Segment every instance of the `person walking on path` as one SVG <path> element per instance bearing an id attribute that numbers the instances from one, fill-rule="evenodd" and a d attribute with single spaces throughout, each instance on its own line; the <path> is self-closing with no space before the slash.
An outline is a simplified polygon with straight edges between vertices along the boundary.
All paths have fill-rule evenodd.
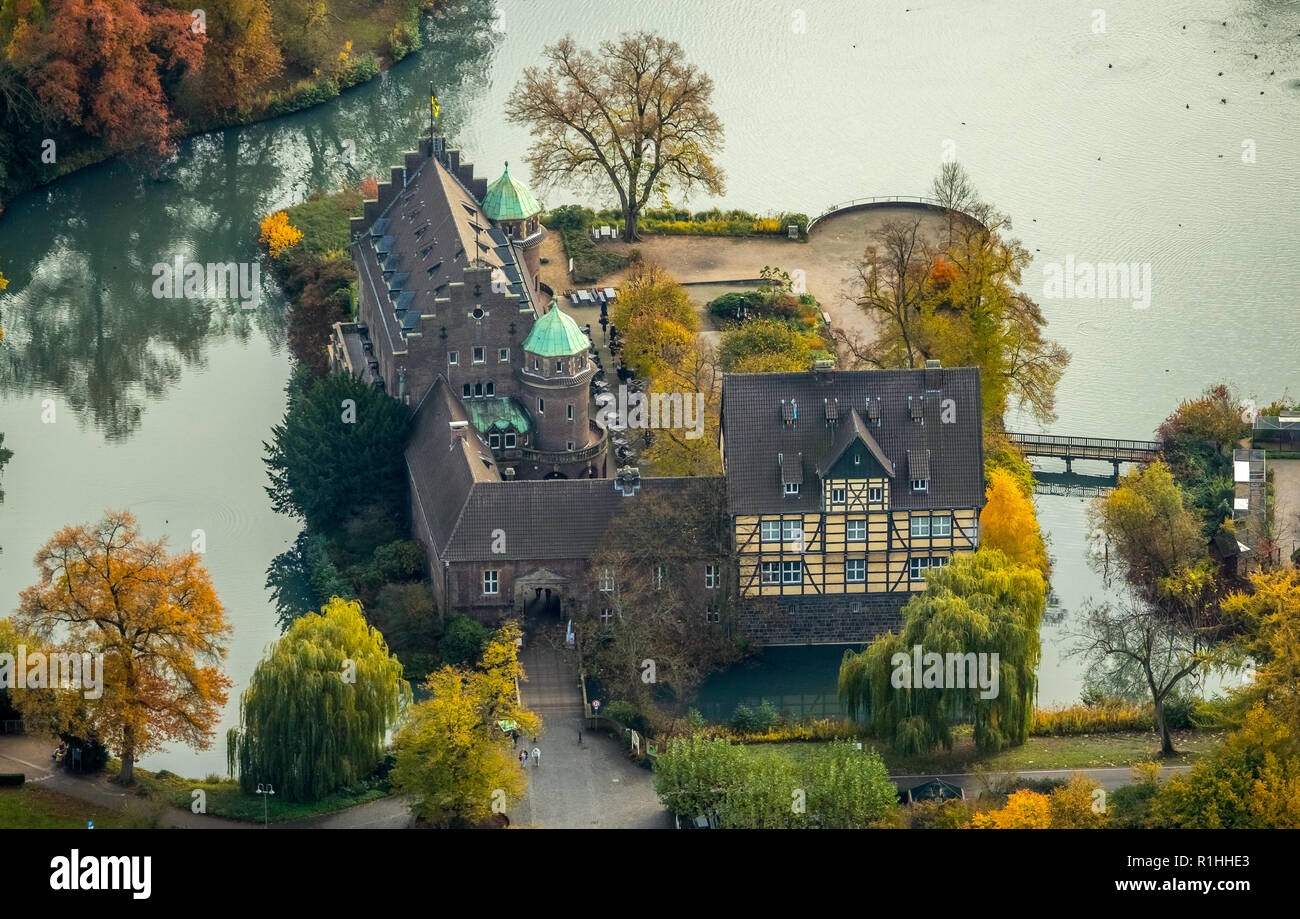
<path id="1" fill-rule="evenodd" d="M 526 750 L 521 750 L 519 757 L 521 768 L 527 769 L 528 754 Z"/>
<path id="2" fill-rule="evenodd" d="M 540 766 L 540 757 L 541 753 L 540 748 L 535 746 L 532 751 L 532 755 L 534 766 L 535 768 Z"/>
<path id="3" fill-rule="evenodd" d="M 583 725 L 581 719 L 578 719 L 577 724 L 578 738 L 578 742 L 581 746 L 582 742 L 582 731 Z"/>

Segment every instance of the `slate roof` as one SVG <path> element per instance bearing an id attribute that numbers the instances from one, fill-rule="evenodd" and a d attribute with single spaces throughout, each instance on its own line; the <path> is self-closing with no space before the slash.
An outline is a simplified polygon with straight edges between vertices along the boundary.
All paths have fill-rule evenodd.
<path id="1" fill-rule="evenodd" d="M 853 443 L 861 441 L 869 452 L 892 477 L 895 471 L 893 462 L 883 451 L 870 432 L 870 428 L 855 408 L 851 410 L 848 420 L 838 421 L 838 409 L 826 413 L 827 421 L 837 421 L 838 432 L 830 450 L 824 456 L 817 469 L 819 476 L 823 476 L 844 454 Z M 826 405 L 838 405 L 837 401 L 832 398 Z"/>
<path id="2" fill-rule="evenodd" d="M 981 397 L 978 368 L 942 368 L 935 370 L 843 371 L 769 374 L 725 374 L 723 380 L 722 427 L 729 508 L 732 515 L 820 510 L 822 502 L 820 477 L 862 432 L 873 440 L 892 470 L 891 508 L 983 507 L 984 500 Z M 800 454 L 807 469 L 817 471 L 818 478 L 808 477 L 797 496 L 784 496 L 779 454 L 788 462 Z M 929 490 L 914 495 L 906 478 L 911 450 L 914 467 L 928 449 Z M 879 397 L 880 425 L 873 424 L 858 413 Z M 822 407 L 825 400 L 839 400 L 838 422 L 828 422 Z M 951 424 L 940 421 L 944 400 L 952 399 Z M 913 407 L 918 410 L 923 423 L 912 421 Z M 792 412 L 783 408 L 783 402 L 798 407 Z M 782 418 L 792 414 L 796 420 L 787 424 Z"/>
<path id="3" fill-rule="evenodd" d="M 471 192 L 436 158 L 428 158 L 407 179 L 407 183 L 365 233 L 352 242 L 354 260 L 358 265 L 358 280 L 374 303 L 383 328 L 371 329 L 371 338 L 392 354 L 406 351 L 405 334 L 419 330 L 418 318 L 399 317 L 393 305 L 400 299 L 413 316 L 436 315 L 435 300 L 450 282 L 461 281 L 464 268 L 476 265 L 502 270 L 509 282 L 508 291 L 518 297 L 521 310 L 532 306 L 528 283 L 523 283 L 512 246 L 490 220 Z"/>
<path id="4" fill-rule="evenodd" d="M 617 512 L 645 494 L 667 493 L 688 502 L 694 493 L 702 496 L 723 486 L 720 478 L 643 478 L 629 497 L 623 494 L 616 479 L 502 480 L 485 440 L 443 377 L 439 376 L 415 412 L 414 430 L 405 455 L 415 490 L 415 519 L 426 522 L 438 555 L 443 561 L 538 560 L 591 557 Z M 494 529 L 506 531 L 506 554 L 492 553 Z M 450 422 L 468 422 L 465 440 L 453 440 Z"/>

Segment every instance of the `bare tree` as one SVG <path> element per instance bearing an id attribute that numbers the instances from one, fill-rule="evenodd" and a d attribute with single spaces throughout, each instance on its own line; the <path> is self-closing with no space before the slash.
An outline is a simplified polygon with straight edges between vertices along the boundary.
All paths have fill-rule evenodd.
<path id="1" fill-rule="evenodd" d="M 526 158 L 535 180 L 544 185 L 558 183 L 591 187 L 614 186 L 624 217 L 624 237 L 630 241 L 638 238 L 638 217 L 651 195 L 674 184 L 687 194 L 697 186 L 712 194 L 724 193 L 725 176 L 712 159 L 722 146 L 723 128 L 710 106 L 713 80 L 685 61 L 681 46 L 651 32 L 639 31 L 602 44 L 596 53 L 579 49 L 568 35 L 544 51 L 547 67 L 528 67 L 506 103 L 506 115 L 512 122 L 529 126 L 535 143 Z"/>
<path id="2" fill-rule="evenodd" d="M 1210 632 L 1190 626 L 1183 620 L 1165 615 L 1132 594 L 1121 604 L 1088 602 L 1083 609 L 1082 630 L 1073 636 L 1077 639 L 1072 650 L 1089 660 L 1088 682 L 1125 697 L 1147 695 L 1153 700 L 1155 724 L 1161 736 L 1162 756 L 1175 754 L 1165 712 L 1166 702 L 1177 685 L 1184 679 L 1225 660 L 1223 645 L 1213 645 Z"/>
<path id="3" fill-rule="evenodd" d="M 856 267 L 857 305 L 882 328 L 876 342 L 869 346 L 858 343 L 855 358 L 877 367 L 915 367 L 925 359 L 923 324 L 923 306 L 934 267 L 936 254 L 921 232 L 921 218 L 912 221 L 892 220 L 884 224 Z"/>

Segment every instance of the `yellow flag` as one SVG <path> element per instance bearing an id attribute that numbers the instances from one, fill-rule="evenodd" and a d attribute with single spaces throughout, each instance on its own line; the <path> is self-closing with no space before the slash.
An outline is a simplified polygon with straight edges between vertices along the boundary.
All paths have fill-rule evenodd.
<path id="1" fill-rule="evenodd" d="M 439 110 L 440 112 L 437 95 L 431 97 L 431 101 L 432 111 L 435 118 L 439 116 Z"/>

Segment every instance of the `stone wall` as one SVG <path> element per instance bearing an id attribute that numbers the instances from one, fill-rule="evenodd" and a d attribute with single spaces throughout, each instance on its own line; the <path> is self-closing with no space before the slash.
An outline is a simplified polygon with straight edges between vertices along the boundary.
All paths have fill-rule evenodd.
<path id="1" fill-rule="evenodd" d="M 851 596 L 836 595 L 795 598 L 775 598 L 744 602 L 735 614 L 735 630 L 760 646 L 859 643 L 868 642 L 885 631 L 901 629 L 901 608 L 912 595 L 900 593 Z M 852 612 L 856 604 L 860 611 Z"/>

